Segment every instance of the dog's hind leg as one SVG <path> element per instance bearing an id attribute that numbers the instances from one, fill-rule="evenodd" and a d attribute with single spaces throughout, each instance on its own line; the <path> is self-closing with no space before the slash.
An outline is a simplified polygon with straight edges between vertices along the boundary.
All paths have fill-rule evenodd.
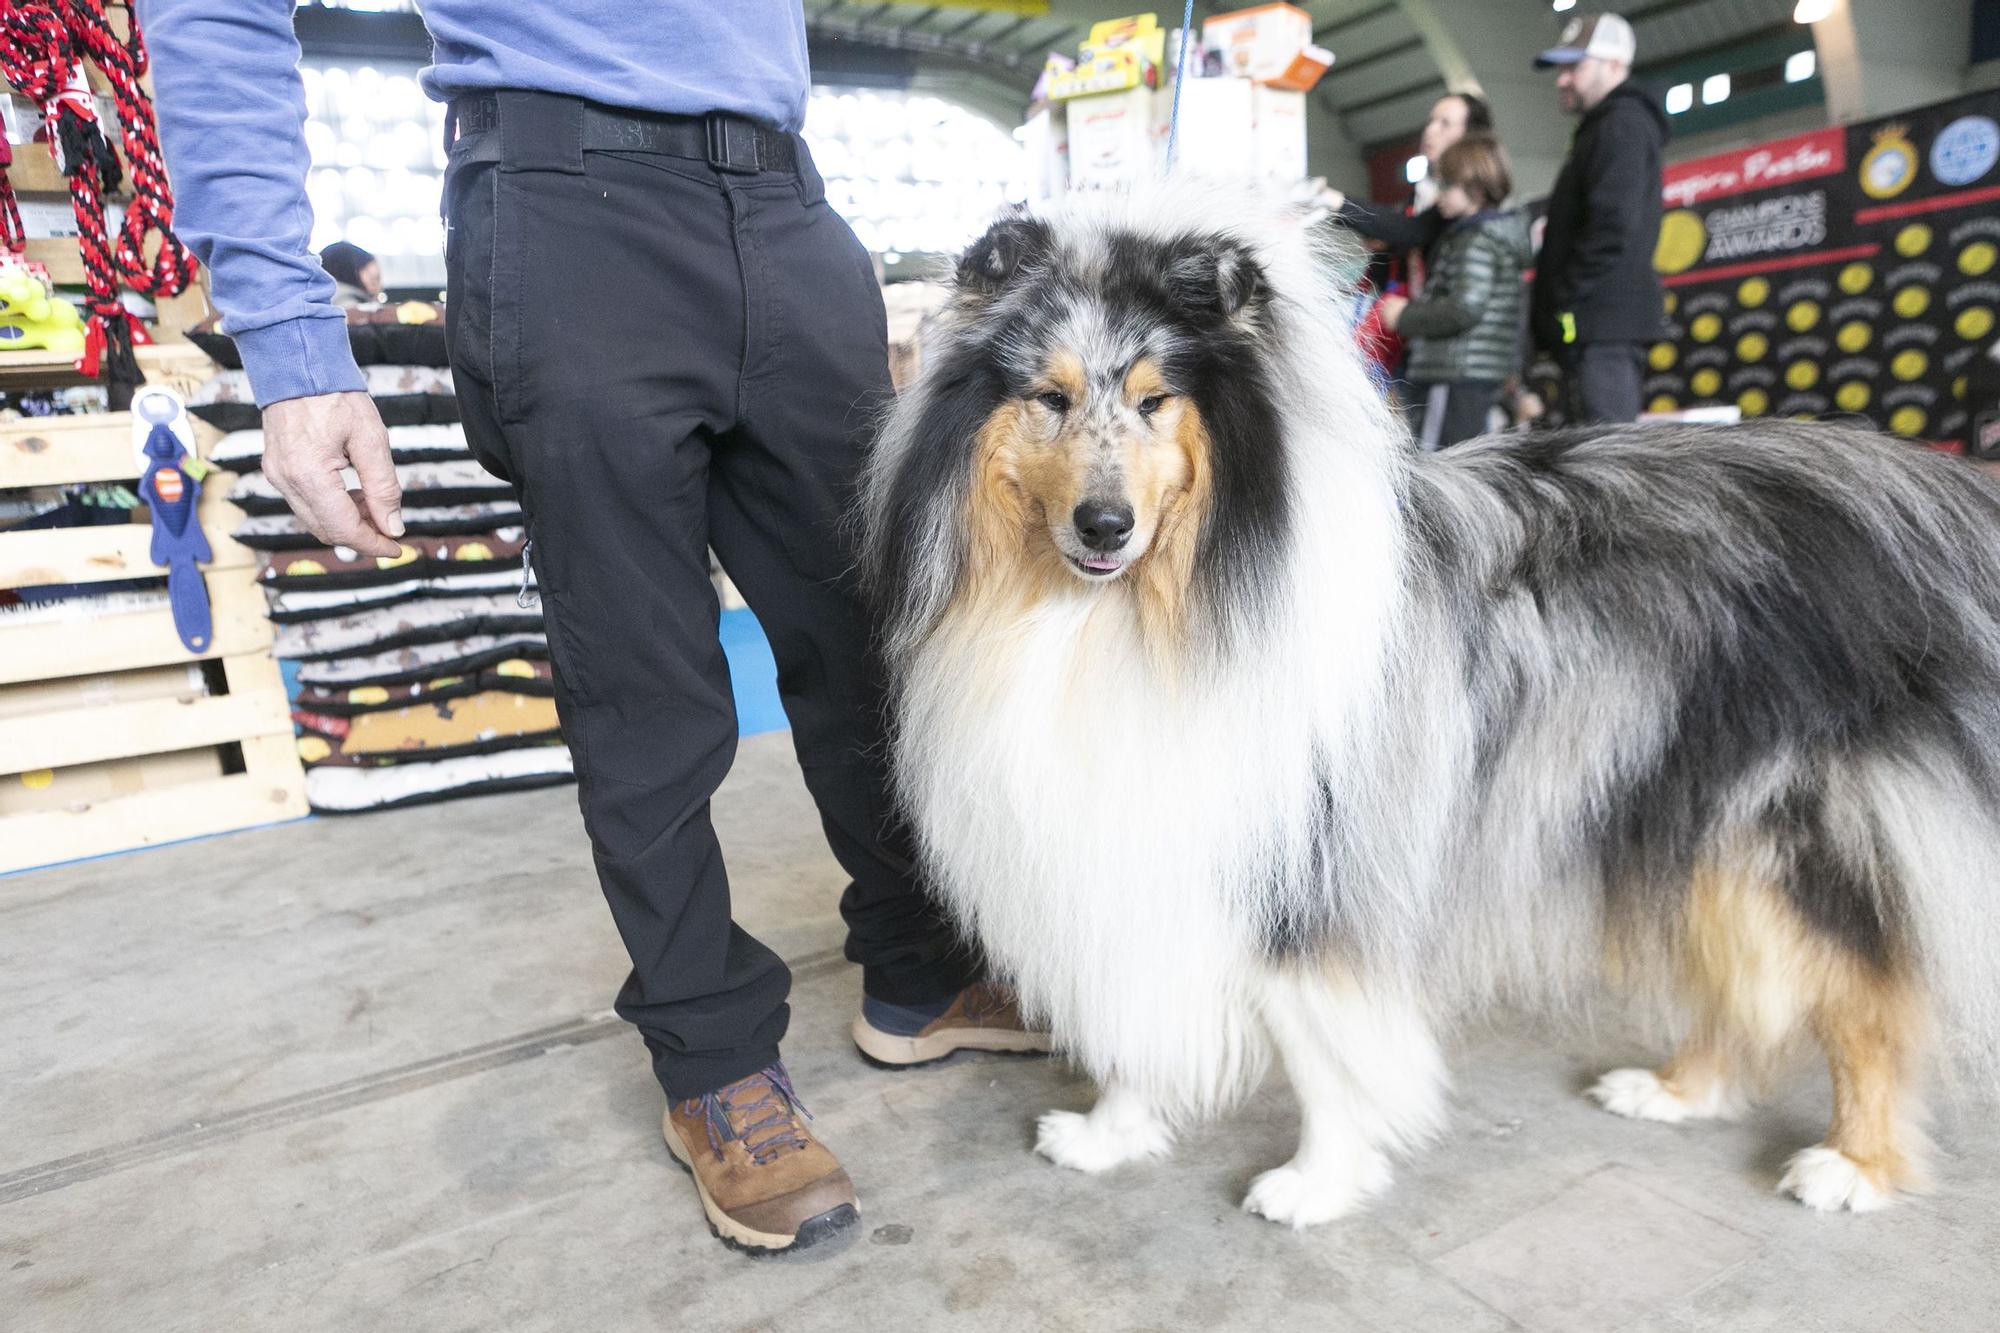
<path id="1" fill-rule="evenodd" d="M 1036 1151 L 1058 1165 L 1089 1173 L 1101 1172 L 1129 1162 L 1166 1157 L 1172 1148 L 1172 1130 L 1156 1108 L 1136 1090 L 1113 1080 L 1105 1086 L 1091 1112 L 1048 1111 L 1039 1118 Z"/>
<path id="2" fill-rule="evenodd" d="M 1389 1186 L 1389 1153 L 1409 1152 L 1434 1135 L 1443 1119 L 1445 1075 L 1441 1054 L 1423 1016 L 1400 995 L 1366 988 L 1345 972 L 1308 971 L 1274 974 L 1266 988 L 1264 1016 L 1301 1105 L 1301 1136 L 1297 1153 L 1286 1165 L 1264 1172 L 1254 1180 L 1242 1205 L 1246 1210 L 1297 1228 L 1334 1220 Z"/>
<path id="3" fill-rule="evenodd" d="M 1894 977 L 1854 958 L 1829 959 L 1810 1022 L 1827 1055 L 1832 1075 L 1834 1106 L 1831 1126 L 1824 1141 L 1793 1156 L 1777 1188 L 1810 1207 L 1824 1211 L 1869 1211 L 1887 1206 L 1898 1191 L 1923 1187 L 1926 1140 L 1916 1121 L 1915 1067 L 1923 1048 L 1925 1023 L 1922 1005 L 1911 988 Z"/>

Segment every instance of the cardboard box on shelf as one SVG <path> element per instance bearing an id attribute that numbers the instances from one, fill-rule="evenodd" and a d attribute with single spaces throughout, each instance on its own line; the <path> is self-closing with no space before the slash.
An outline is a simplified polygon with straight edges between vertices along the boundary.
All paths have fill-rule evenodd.
<path id="1" fill-rule="evenodd" d="M 1149 13 L 1095 23 L 1080 50 L 1080 59 L 1072 69 L 1057 69 L 1053 63 L 1045 71 L 1047 97 L 1058 101 L 1156 85 L 1164 58 L 1165 33 L 1154 14 Z"/>
<path id="2" fill-rule="evenodd" d="M 1251 151 L 1253 130 L 1252 95 L 1256 86 L 1241 78 L 1197 78 L 1188 80 L 1181 93 L 1180 129 L 1176 151 L 1176 170 L 1214 177 L 1242 177 L 1254 174 Z M 1157 130 L 1163 156 L 1173 91 L 1170 87 L 1159 94 L 1159 122 Z"/>
<path id="3" fill-rule="evenodd" d="M 1069 189 L 1098 190 L 1128 187 L 1151 179 L 1158 171 L 1155 125 L 1155 93 L 1147 87 L 1074 99 L 1067 106 L 1069 157 Z M 1187 111 L 1183 108 L 1183 129 L 1187 124 Z"/>
<path id="4" fill-rule="evenodd" d="M 1296 91 L 1308 91 L 1332 63 L 1332 53 L 1314 45 L 1311 16 L 1302 9 L 1290 4 L 1268 4 L 1208 17 L 1201 32 L 1206 47 L 1221 54 L 1224 73 Z"/>
<path id="5" fill-rule="evenodd" d="M 1033 203 L 1046 203 L 1059 199 L 1068 192 L 1070 180 L 1070 150 L 1068 130 L 1068 103 L 1041 106 L 1024 124 L 1020 133 L 1027 159 L 1028 197 Z"/>
<path id="6" fill-rule="evenodd" d="M 1253 171 L 1257 177 L 1288 183 L 1303 181 L 1307 175 L 1306 93 L 1270 86 L 1253 86 L 1251 101 L 1251 128 Z"/>

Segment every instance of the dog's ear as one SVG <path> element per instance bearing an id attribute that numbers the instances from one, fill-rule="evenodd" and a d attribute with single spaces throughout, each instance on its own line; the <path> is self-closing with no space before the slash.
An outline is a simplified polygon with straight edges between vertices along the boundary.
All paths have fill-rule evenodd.
<path id="1" fill-rule="evenodd" d="M 1163 272 L 1169 296 L 1183 309 L 1235 319 L 1253 311 L 1267 289 L 1262 269 L 1248 249 L 1235 241 L 1216 239 L 1188 239 L 1176 243 Z"/>
<path id="2" fill-rule="evenodd" d="M 1011 217 L 997 222 L 964 253 L 957 266 L 956 279 L 959 291 L 983 298 L 993 296 L 1007 287 L 1023 269 L 1036 263 L 1048 253 L 1053 241 L 1047 223 L 1028 217 Z"/>

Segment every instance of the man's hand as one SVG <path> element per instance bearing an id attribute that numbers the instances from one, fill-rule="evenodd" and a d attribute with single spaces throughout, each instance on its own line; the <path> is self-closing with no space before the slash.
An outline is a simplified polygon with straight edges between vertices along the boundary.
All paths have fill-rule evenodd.
<path id="1" fill-rule="evenodd" d="M 396 556 L 404 527 L 400 512 L 400 488 L 395 474 L 387 432 L 371 399 L 363 392 L 339 392 L 273 402 L 263 410 L 263 472 L 303 522 L 321 540 L 375 556 Z M 360 492 L 350 493 L 343 482 L 342 469 L 351 466 L 359 480 Z"/>
<path id="2" fill-rule="evenodd" d="M 1393 332 L 1398 328 L 1401 316 L 1410 303 L 1409 298 L 1399 295 L 1384 296 L 1380 303 L 1380 317 L 1382 325 Z"/>

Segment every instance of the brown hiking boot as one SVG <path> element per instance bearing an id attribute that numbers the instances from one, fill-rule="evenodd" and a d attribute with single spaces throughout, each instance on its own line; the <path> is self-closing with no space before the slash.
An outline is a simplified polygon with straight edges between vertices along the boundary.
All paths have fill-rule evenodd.
<path id="1" fill-rule="evenodd" d="M 962 1050 L 1013 1053 L 1046 1053 L 1051 1047 L 1049 1032 L 1029 1027 L 1022 1018 L 1014 989 L 1002 983 L 983 980 L 965 988 L 950 1000 L 928 1008 L 900 1006 L 866 997 L 851 1029 L 853 1040 L 866 1059 L 881 1066 L 906 1067 L 938 1061 Z"/>
<path id="2" fill-rule="evenodd" d="M 730 1247 L 755 1255 L 803 1249 L 847 1229 L 860 1219 L 849 1175 L 804 1126 L 805 1113 L 780 1063 L 699 1098 L 669 1102 L 662 1127 L 668 1149 L 693 1178 L 713 1234 Z"/>

